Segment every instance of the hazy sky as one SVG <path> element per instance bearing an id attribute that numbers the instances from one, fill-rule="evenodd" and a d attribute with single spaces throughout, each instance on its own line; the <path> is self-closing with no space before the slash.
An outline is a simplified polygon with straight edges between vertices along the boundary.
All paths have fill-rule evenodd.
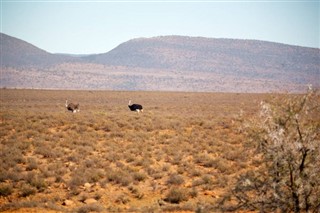
<path id="1" fill-rule="evenodd" d="M 234 38 L 263 40 L 295 45 L 320 48 L 320 5 L 319 0 L 315 1 L 215 1 L 206 0 L 192 1 L 166 0 L 168 1 L 153 0 L 109 1 L 105 0 L 95 1 L 66 1 L 48 0 L 44 1 L 10 0 L 1 0 L 1 32 L 19 38 L 51 53 L 75 53 L 79 54 L 104 53 L 116 47 L 121 43 L 137 37 L 148 37 L 164 35 L 175 35 L 196 36 L 216 38 Z"/>

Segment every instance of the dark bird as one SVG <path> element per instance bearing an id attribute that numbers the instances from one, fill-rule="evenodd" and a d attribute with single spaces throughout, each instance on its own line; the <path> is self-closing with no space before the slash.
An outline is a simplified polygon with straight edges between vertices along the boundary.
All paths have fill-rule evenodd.
<path id="1" fill-rule="evenodd" d="M 71 112 L 75 113 L 80 111 L 80 108 L 79 103 L 75 104 L 71 103 L 68 104 L 68 100 L 66 100 L 66 104 L 65 105 L 68 111 L 73 111 Z"/>
<path id="2" fill-rule="evenodd" d="M 137 111 L 139 114 L 140 111 L 143 112 L 143 108 L 142 105 L 138 104 L 131 104 L 131 100 L 129 100 L 128 106 L 131 111 Z"/>

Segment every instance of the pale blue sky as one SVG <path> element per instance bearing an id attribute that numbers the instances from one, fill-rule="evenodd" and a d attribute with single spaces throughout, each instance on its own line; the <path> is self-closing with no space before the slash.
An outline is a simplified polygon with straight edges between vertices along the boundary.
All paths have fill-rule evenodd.
<path id="1" fill-rule="evenodd" d="M 320 48 L 320 5 L 319 1 L 208 1 L 160 1 L 156 0 L 124 1 L 63 1 L 51 0 L 47 1 L 7 0 L 1 0 L 1 32 L 24 40 L 51 53 L 70 53 L 79 54 L 102 53 L 109 51 L 121 43 L 134 38 L 167 35 L 197 36 L 215 38 L 230 38 L 263 40 L 295 45 Z"/>

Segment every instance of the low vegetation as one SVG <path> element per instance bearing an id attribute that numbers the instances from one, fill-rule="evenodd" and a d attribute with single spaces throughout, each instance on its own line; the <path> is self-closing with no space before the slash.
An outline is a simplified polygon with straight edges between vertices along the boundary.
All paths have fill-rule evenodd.
<path id="1" fill-rule="evenodd" d="M 273 134 L 266 129 L 271 123 L 263 123 L 259 126 L 253 126 L 253 119 L 258 115 L 261 101 L 269 102 L 275 100 L 272 95 L 195 93 L 73 91 L 25 90 L 13 90 L 1 89 L 0 122 L 1 129 L 0 158 L 0 211 L 9 211 L 30 208 L 38 210 L 55 212 L 122 212 L 150 212 L 171 211 L 202 212 L 244 210 L 262 210 L 259 206 L 243 204 L 242 196 L 249 197 L 259 192 L 252 191 L 249 185 L 255 182 L 252 178 L 264 171 L 271 171 L 264 178 L 271 182 L 275 160 L 266 165 L 266 159 L 273 159 L 267 148 L 262 148 L 261 138 Z M 309 130 L 319 130 L 319 111 L 310 111 L 310 119 L 299 121 L 301 132 L 304 126 Z M 281 180 L 278 188 L 282 195 L 290 196 L 286 169 L 292 167 L 284 167 L 278 172 L 286 178 Z M 301 194 L 311 192 L 308 198 L 308 209 L 314 210 L 318 202 L 315 197 L 320 197 L 318 187 Z M 308 151 L 303 178 L 308 177 L 312 164 L 319 155 L 312 155 L 313 151 Z M 77 113 L 68 112 L 64 105 L 66 99 L 80 103 L 81 112 Z M 143 105 L 144 113 L 131 112 L 127 105 L 129 99 Z M 307 210 L 303 201 L 298 210 L 292 202 L 287 205 L 282 204 L 284 211 Z M 303 95 L 293 95 L 289 97 L 277 94 L 278 102 L 283 99 L 300 100 Z M 250 180 L 247 191 L 237 190 L 244 180 Z M 313 94 L 312 99 L 317 110 L 319 106 L 319 96 Z M 319 143 L 319 134 L 310 134 L 310 140 Z M 320 183 L 318 177 L 312 175 L 312 184 Z M 265 211 L 278 210 L 266 205 Z M 296 129 L 294 123 L 287 128 Z M 272 192 L 266 191 L 269 199 Z M 283 116 L 279 114 L 278 124 Z M 266 141 L 273 141 L 269 136 Z M 282 192 L 283 187 L 289 191 Z M 293 118 L 289 121 L 298 122 Z"/>

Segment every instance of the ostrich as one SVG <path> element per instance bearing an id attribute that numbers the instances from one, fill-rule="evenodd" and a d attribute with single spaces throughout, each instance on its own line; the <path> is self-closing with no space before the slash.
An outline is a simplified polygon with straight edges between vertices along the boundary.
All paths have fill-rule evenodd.
<path id="1" fill-rule="evenodd" d="M 129 107 L 131 111 L 137 111 L 139 114 L 140 111 L 143 112 L 143 108 L 142 105 L 138 104 L 131 104 L 131 100 L 129 100 L 128 107 Z"/>
<path id="2" fill-rule="evenodd" d="M 80 107 L 79 104 L 75 104 L 71 103 L 68 104 L 68 100 L 66 100 L 66 104 L 65 105 L 67 109 L 68 110 L 73 112 L 74 113 L 79 112 L 80 111 Z"/>

